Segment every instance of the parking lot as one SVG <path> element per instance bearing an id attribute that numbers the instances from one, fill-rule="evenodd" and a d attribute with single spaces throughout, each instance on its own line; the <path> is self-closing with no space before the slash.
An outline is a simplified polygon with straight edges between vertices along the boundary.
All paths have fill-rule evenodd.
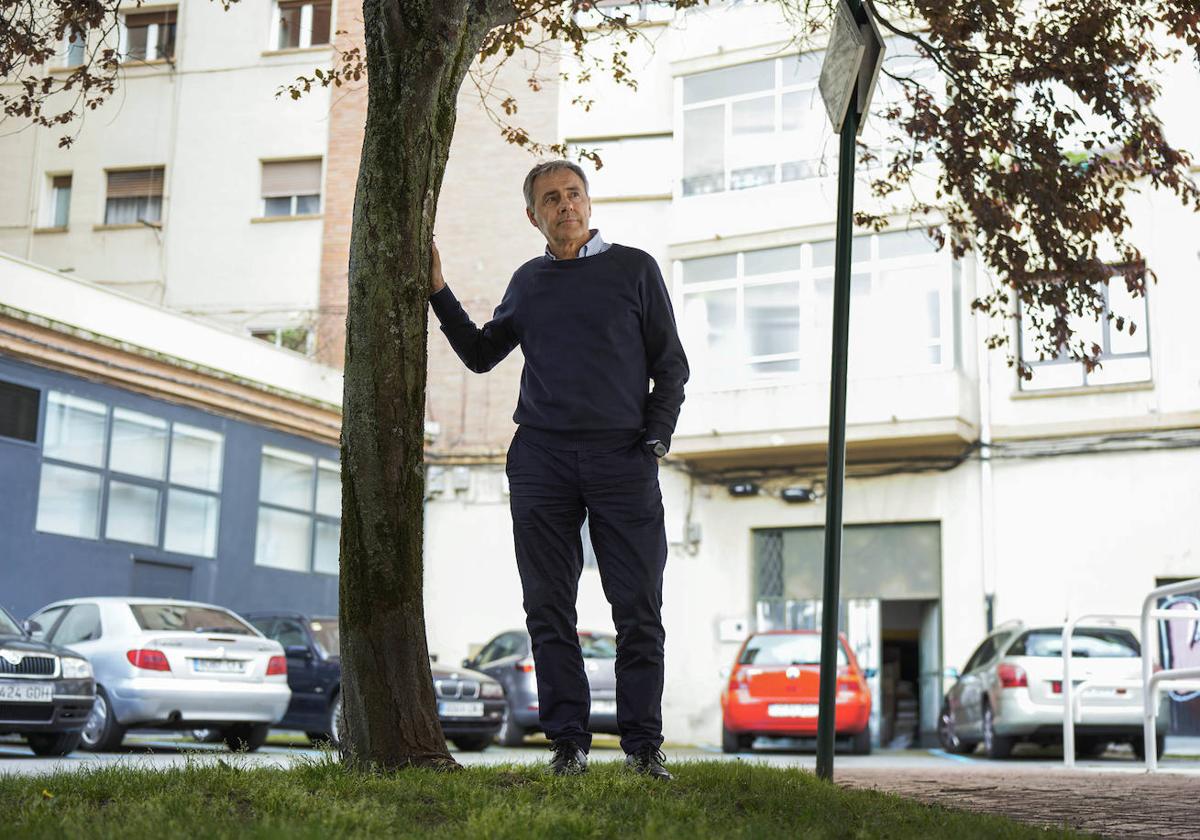
<path id="1" fill-rule="evenodd" d="M 202 744 L 185 735 L 145 731 L 131 733 L 120 751 L 95 753 L 79 750 L 64 758 L 39 758 L 15 737 L 0 738 L 0 774 L 38 774 L 64 770 L 73 771 L 117 763 L 152 768 L 168 768 L 192 762 L 234 761 L 245 766 L 289 767 L 304 761 L 320 761 L 334 754 L 315 747 L 299 733 L 276 732 L 258 752 L 233 754 L 221 744 Z M 936 774 L 1062 772 L 1061 750 L 1022 748 L 1014 758 L 997 763 L 977 754 L 972 756 L 950 755 L 939 749 L 879 750 L 866 757 L 839 753 L 835 761 L 839 774 L 863 771 L 928 771 Z M 759 748 L 752 752 L 726 755 L 715 745 L 687 746 L 666 745 L 665 750 L 672 765 L 689 761 L 748 760 L 784 767 L 815 768 L 815 753 L 788 743 L 759 742 Z M 532 737 L 524 747 L 504 747 L 495 745 L 482 752 L 452 752 L 463 765 L 512 763 L 537 764 L 548 759 L 544 741 Z M 1200 739 L 1171 738 L 1161 768 L 1166 774 L 1200 775 Z M 1114 748 L 1100 758 L 1077 761 L 1077 771 L 1143 775 L 1143 764 L 1135 761 L 1127 748 Z M 624 758 L 616 739 L 599 735 L 592 746 L 591 761 L 616 761 Z"/>

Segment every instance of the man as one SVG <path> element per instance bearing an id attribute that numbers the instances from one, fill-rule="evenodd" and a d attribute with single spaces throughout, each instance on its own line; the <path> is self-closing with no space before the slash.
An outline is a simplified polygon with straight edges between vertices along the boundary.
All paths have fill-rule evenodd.
<path id="1" fill-rule="evenodd" d="M 517 269 L 491 321 L 477 329 L 444 282 L 436 245 L 433 250 L 430 301 L 450 344 L 469 369 L 481 373 L 491 369 L 519 344 L 526 358 L 514 421 L 519 425 L 506 458 L 516 557 L 537 675 L 540 723 L 552 746 L 551 772 L 562 775 L 585 773 L 591 737 L 588 731 L 590 692 L 576 629 L 576 596 L 582 564 L 581 528 L 586 515 L 603 586 L 617 630 L 617 718 L 628 767 L 656 778 L 670 779 L 660 747 L 665 635 L 661 620 L 662 582 L 667 550 L 657 462 L 669 449 L 689 373 L 665 285 L 655 260 L 643 251 L 607 242 L 589 224 L 591 209 L 586 177 L 579 166 L 559 159 L 533 167 L 523 185 L 528 220 L 546 237 L 546 252 Z"/>

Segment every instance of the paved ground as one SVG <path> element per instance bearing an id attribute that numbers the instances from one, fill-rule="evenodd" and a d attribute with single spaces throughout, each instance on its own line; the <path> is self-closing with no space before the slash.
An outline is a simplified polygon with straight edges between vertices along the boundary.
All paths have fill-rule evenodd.
<path id="1" fill-rule="evenodd" d="M 1081 761 L 1074 772 L 1063 771 L 1060 750 L 1027 750 L 1008 762 L 990 762 L 980 757 L 951 756 L 939 750 L 885 750 L 866 757 L 839 754 L 835 760 L 836 780 L 845 786 L 885 790 L 918 800 L 947 807 L 1002 814 L 1037 825 L 1068 826 L 1113 838 L 1200 838 L 1200 740 L 1170 739 L 1162 773 L 1149 777 L 1127 749 L 1116 749 L 1099 759 Z M 62 759 L 37 759 L 17 738 L 0 738 L 0 774 L 37 774 L 58 770 L 79 771 L 115 763 L 152 768 L 177 767 L 189 761 L 232 761 L 251 766 L 291 766 L 300 761 L 321 759 L 327 754 L 310 746 L 304 737 L 277 736 L 257 753 L 232 756 L 220 745 L 199 744 L 182 736 L 139 733 L 130 736 L 121 752 L 93 754 L 81 751 Z M 769 748 L 733 756 L 723 755 L 718 748 L 668 748 L 671 765 L 698 760 L 746 760 L 813 770 L 816 761 L 811 751 L 775 748 Z M 540 763 L 547 759 L 545 746 L 532 741 L 526 747 L 514 750 L 494 746 L 482 753 L 455 753 L 463 764 Z M 614 739 L 599 738 L 593 747 L 592 761 L 612 761 L 624 759 Z"/>

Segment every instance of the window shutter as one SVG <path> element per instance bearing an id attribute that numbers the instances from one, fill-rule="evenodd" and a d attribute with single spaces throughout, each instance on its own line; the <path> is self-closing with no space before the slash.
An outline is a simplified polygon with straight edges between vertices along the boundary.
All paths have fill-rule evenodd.
<path id="1" fill-rule="evenodd" d="M 136 170 L 108 171 L 108 178 L 107 199 L 150 196 L 161 196 L 163 192 L 163 184 L 164 168 L 155 168 Z"/>
<path id="2" fill-rule="evenodd" d="M 262 197 L 266 198 L 299 195 L 321 194 L 321 158 L 307 160 L 268 162 L 262 164 Z"/>
<path id="3" fill-rule="evenodd" d="M 55 189 L 70 188 L 72 185 L 72 175 L 61 175 L 59 176 L 54 176 L 52 180 L 52 187 Z"/>
<path id="4" fill-rule="evenodd" d="M 296 8 L 312 4 L 313 0 L 279 0 L 281 1 L 277 4 L 280 11 Z"/>
<path id="5" fill-rule="evenodd" d="M 126 28 L 144 27 L 153 24 L 165 25 L 170 24 L 175 24 L 177 19 L 177 13 L 175 9 L 163 10 L 124 15 Z"/>

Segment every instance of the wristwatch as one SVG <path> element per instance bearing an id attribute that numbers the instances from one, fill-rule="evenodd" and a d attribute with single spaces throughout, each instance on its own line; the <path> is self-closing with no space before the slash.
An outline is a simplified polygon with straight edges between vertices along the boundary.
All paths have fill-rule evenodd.
<path id="1" fill-rule="evenodd" d="M 667 454 L 668 450 L 665 444 L 660 439 L 646 440 L 645 443 L 650 449 L 653 454 L 658 458 L 662 458 Z"/>

